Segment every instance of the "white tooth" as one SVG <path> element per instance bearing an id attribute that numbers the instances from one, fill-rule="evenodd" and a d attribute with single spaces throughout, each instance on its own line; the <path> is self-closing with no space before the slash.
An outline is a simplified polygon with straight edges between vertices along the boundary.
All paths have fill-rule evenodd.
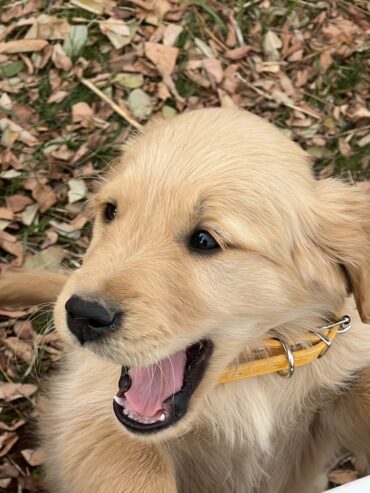
<path id="1" fill-rule="evenodd" d="M 129 414 L 128 410 L 124 408 L 123 411 L 123 412 L 127 417 Z"/>
<path id="2" fill-rule="evenodd" d="M 159 421 L 163 422 L 165 419 L 165 414 L 163 414 L 159 417 Z"/>

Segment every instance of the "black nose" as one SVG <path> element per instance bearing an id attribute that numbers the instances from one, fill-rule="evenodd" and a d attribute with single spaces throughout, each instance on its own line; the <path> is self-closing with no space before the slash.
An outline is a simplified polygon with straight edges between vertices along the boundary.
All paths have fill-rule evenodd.
<path id="1" fill-rule="evenodd" d="M 106 302 L 105 300 L 95 301 L 84 299 L 77 295 L 73 295 L 65 304 L 65 308 L 67 312 L 67 323 L 70 330 L 77 338 L 81 344 L 90 341 L 94 341 L 119 328 L 122 314 L 119 310 Z"/>

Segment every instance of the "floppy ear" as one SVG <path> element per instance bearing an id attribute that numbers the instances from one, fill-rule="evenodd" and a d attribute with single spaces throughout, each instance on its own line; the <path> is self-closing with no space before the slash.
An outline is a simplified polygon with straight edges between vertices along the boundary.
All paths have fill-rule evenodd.
<path id="1" fill-rule="evenodd" d="M 351 290 L 354 296 L 359 314 L 364 323 L 370 323 L 370 198 L 355 187 L 340 182 L 333 179 L 316 182 L 319 207 L 317 212 L 319 224 L 319 238 L 314 238 L 315 242 L 328 254 L 331 260 L 343 266 L 348 275 Z"/>

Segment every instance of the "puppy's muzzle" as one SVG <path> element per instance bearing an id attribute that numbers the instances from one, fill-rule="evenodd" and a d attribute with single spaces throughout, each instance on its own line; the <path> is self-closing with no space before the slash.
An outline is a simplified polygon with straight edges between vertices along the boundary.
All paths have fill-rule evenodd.
<path id="1" fill-rule="evenodd" d="M 78 295 L 74 295 L 68 299 L 65 305 L 67 316 L 67 323 L 70 330 L 82 345 L 87 342 L 95 341 L 106 336 L 120 327 L 122 317 L 122 313 L 116 307 L 104 300 L 99 299 L 99 302 L 91 299 L 85 299 Z"/>

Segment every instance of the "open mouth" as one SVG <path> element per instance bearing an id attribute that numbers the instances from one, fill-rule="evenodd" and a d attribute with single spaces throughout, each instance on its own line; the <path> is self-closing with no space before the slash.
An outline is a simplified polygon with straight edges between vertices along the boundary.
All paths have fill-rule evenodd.
<path id="1" fill-rule="evenodd" d="M 121 376 L 119 382 L 119 390 L 114 399 L 113 404 L 114 411 L 119 421 L 131 431 L 142 433 L 149 433 L 159 431 L 166 428 L 180 420 L 187 412 L 189 402 L 192 395 L 199 384 L 205 372 L 208 362 L 213 350 L 213 343 L 209 340 L 203 340 L 191 346 L 147 367 L 139 368 L 132 368 L 122 367 Z"/>

